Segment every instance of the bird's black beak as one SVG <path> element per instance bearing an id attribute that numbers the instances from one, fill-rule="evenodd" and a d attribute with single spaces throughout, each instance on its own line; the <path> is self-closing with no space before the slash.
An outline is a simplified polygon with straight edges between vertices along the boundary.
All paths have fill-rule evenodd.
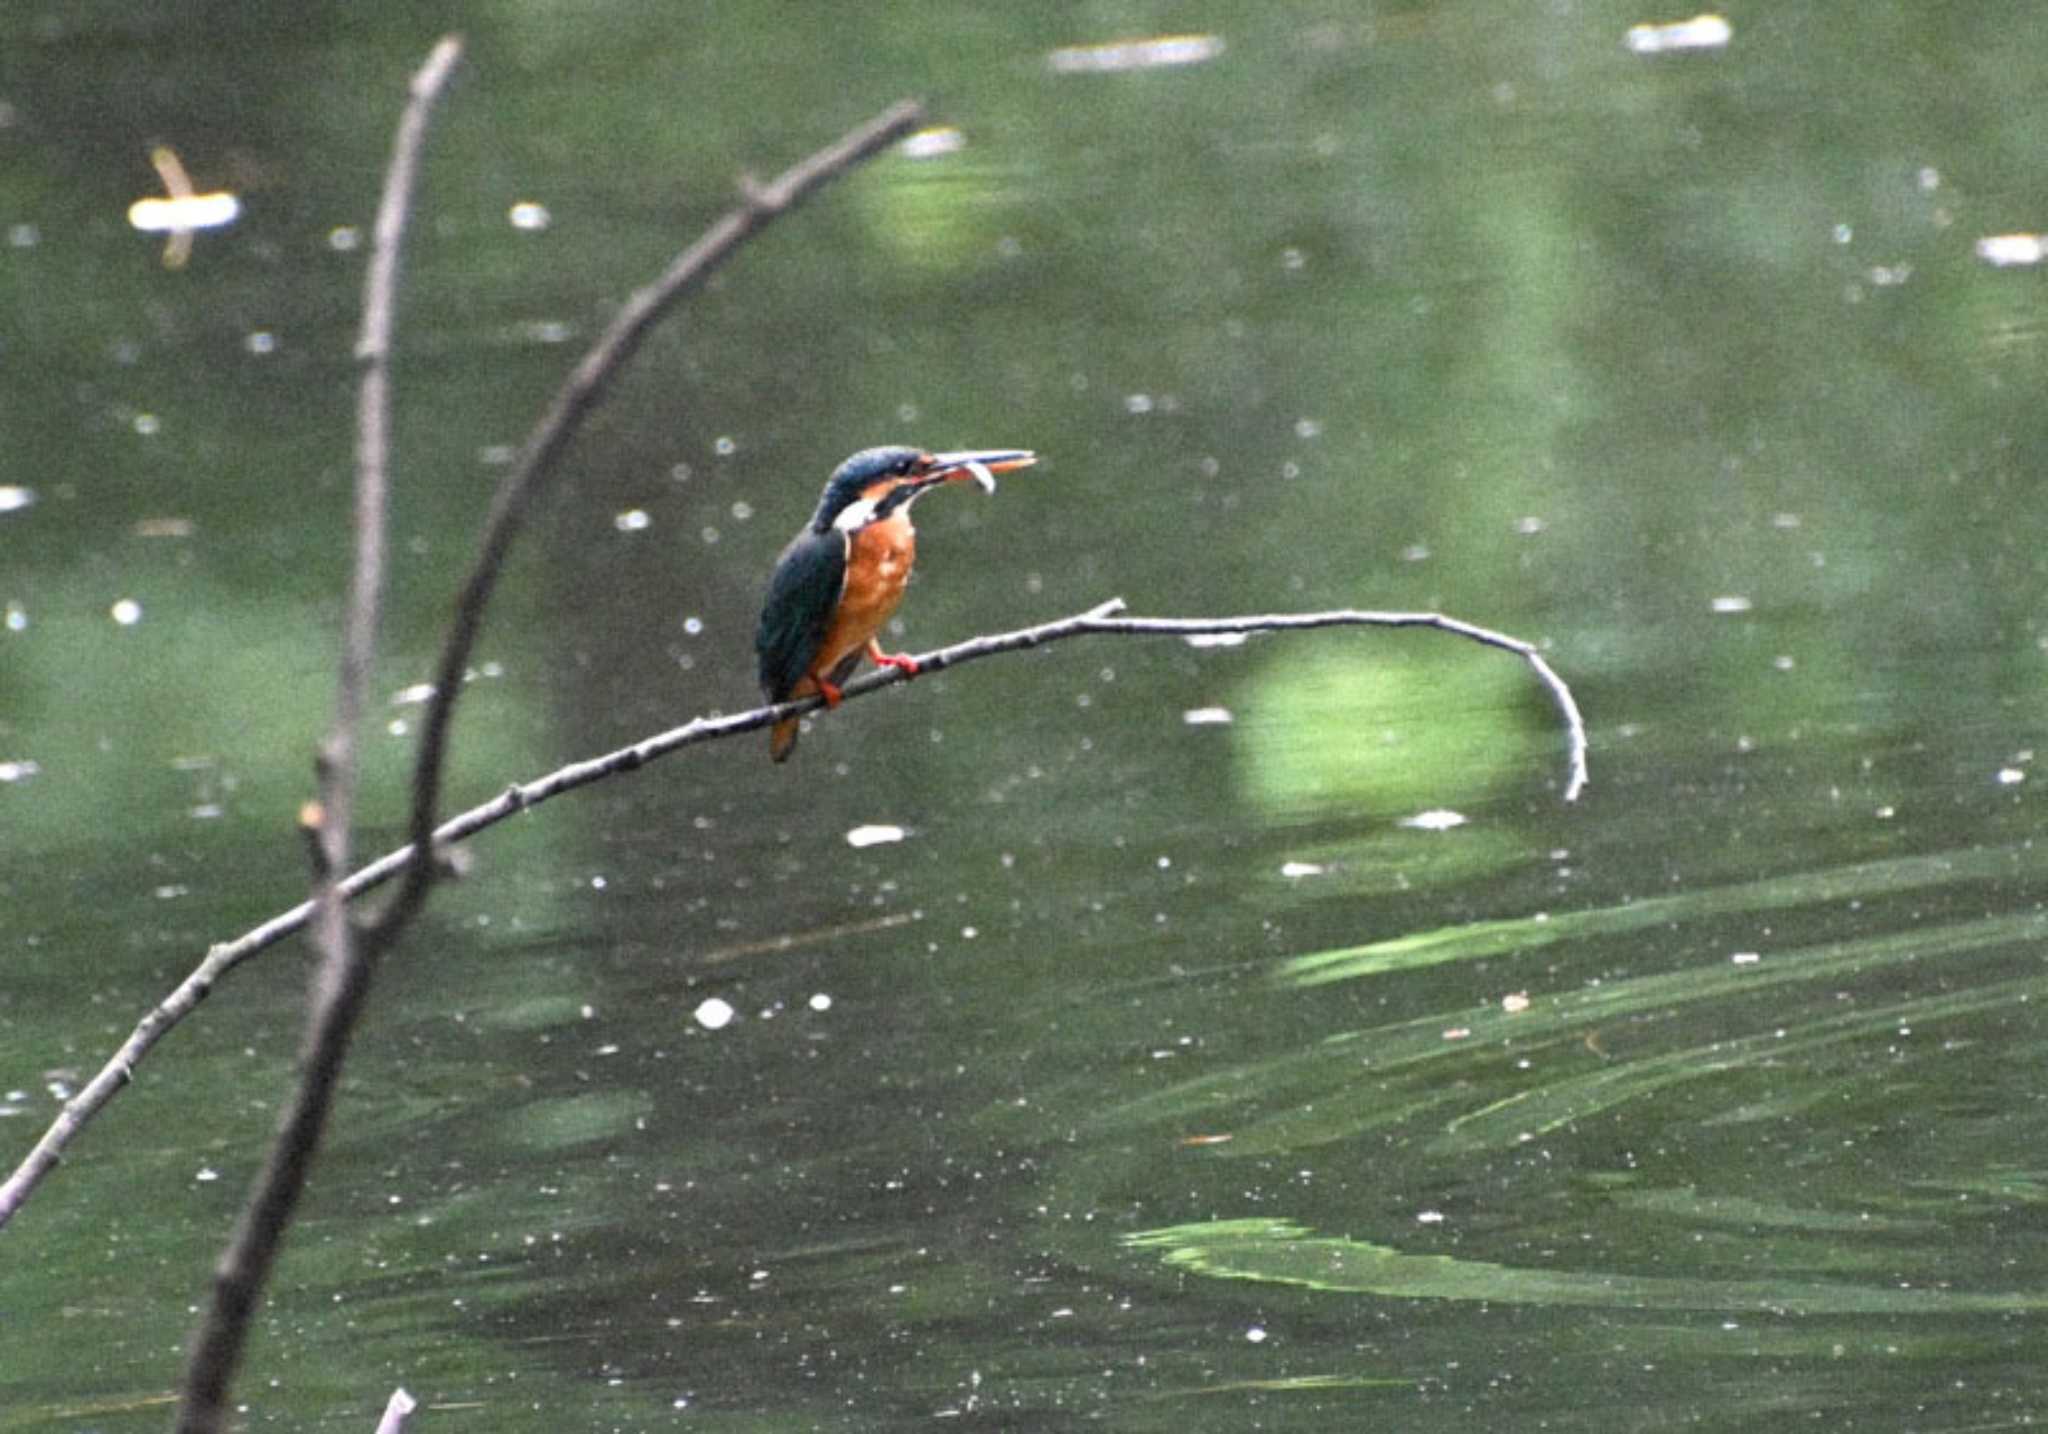
<path id="1" fill-rule="evenodd" d="M 990 494 L 995 490 L 995 474 L 1012 471 L 1033 465 L 1038 456 L 1030 450 L 977 450 L 936 453 L 932 457 L 932 466 L 925 476 L 940 481 L 971 479 Z"/>

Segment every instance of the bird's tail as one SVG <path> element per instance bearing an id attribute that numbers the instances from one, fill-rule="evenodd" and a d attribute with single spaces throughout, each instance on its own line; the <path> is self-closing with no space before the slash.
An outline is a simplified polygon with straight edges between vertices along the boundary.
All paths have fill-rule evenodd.
<path id="1" fill-rule="evenodd" d="M 801 718 L 790 717 L 776 723 L 771 730 L 770 754 L 773 760 L 778 763 L 786 761 L 793 752 L 797 743 Z"/>

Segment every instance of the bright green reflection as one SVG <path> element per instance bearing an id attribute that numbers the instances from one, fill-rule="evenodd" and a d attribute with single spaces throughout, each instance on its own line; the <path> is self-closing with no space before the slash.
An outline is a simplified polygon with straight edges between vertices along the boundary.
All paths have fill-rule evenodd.
<path id="1" fill-rule="evenodd" d="M 1522 779 L 1551 759 L 1553 735 L 1539 745 L 1518 704 L 1530 685 L 1525 667 L 1496 653 L 1457 655 L 1412 644 L 1326 643 L 1297 645 L 1261 665 L 1232 705 L 1239 715 L 1232 729 L 1249 793 L 1267 813 L 1277 816 L 1341 809 L 1368 813 L 1407 810 L 1485 791 L 1494 782 Z"/>
<path id="2" fill-rule="evenodd" d="M 1579 912 L 1543 913 L 1520 919 L 1474 923 L 1294 958 L 1282 966 L 1282 977 L 1305 986 L 1534 949 L 1562 941 L 1576 941 L 1643 930 L 1706 917 L 1831 902 L 1846 902 L 1925 887 L 2031 876 L 2048 867 L 2048 859 L 2030 846 L 1953 851 L 1794 874 L 1751 883 L 1700 888 L 1679 894 Z"/>
<path id="3" fill-rule="evenodd" d="M 1389 1247 L 1338 1237 L 1324 1237 L 1287 1220 L 1266 1218 L 1187 1224 L 1125 1236 L 1127 1247 L 1158 1252 L 1167 1265 L 1212 1277 L 1294 1285 L 1323 1291 L 1393 1297 L 1639 1309 L 1748 1310 L 1789 1314 L 1951 1314 L 1965 1312 L 2036 1310 L 2048 1306 L 2048 1295 L 2025 1293 L 1973 1294 L 1917 1289 L 1858 1287 L 1811 1281 L 1669 1279 L 1623 1274 L 1536 1270 L 1438 1255 L 1405 1255 Z"/>

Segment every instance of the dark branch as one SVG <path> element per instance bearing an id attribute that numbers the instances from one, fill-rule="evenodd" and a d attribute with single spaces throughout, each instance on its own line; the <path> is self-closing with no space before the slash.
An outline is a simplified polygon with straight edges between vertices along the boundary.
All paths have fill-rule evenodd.
<path id="1" fill-rule="evenodd" d="M 345 616 L 334 722 L 316 763 L 320 784 L 313 901 L 317 965 L 298 1080 L 265 1163 L 215 1271 L 212 1299 L 192 1341 L 177 1428 L 196 1434 L 220 1429 L 253 1314 L 297 1205 L 327 1118 L 349 1039 L 368 987 L 376 951 L 357 943 L 339 881 L 350 861 L 359 731 L 372 666 L 384 578 L 389 446 L 389 363 L 400 253 L 429 114 L 460 56 L 460 42 L 453 36 L 441 40 L 411 82 L 410 96 L 396 133 L 375 223 L 373 251 L 365 282 L 357 436 L 353 571 Z"/>
<path id="2" fill-rule="evenodd" d="M 1585 726 L 1570 690 L 1531 643 L 1439 614 L 1350 610 L 1211 618 L 1148 618 L 1123 616 L 1123 601 L 1112 600 L 1080 614 L 1028 628 L 975 638 L 916 657 L 922 672 L 929 673 L 984 658 L 1084 635 L 1191 635 L 1283 631 L 1339 626 L 1430 627 L 1509 652 L 1529 663 L 1558 708 L 1566 728 L 1568 763 L 1563 798 L 1576 801 L 1587 781 Z M 12 1217 L 90 1118 L 112 1100 L 156 1042 L 204 999 L 214 983 L 236 965 L 303 928 L 315 910 L 310 901 L 277 916 L 230 942 L 215 945 L 192 973 L 144 1019 L 97 1075 L 67 1103 L 56 1121 L 0 1189 L 0 1226 Z M 436 847 L 464 839 L 555 796 L 637 768 L 683 748 L 764 728 L 785 716 L 818 708 L 823 702 L 815 697 L 724 716 L 701 718 L 607 754 L 571 764 L 528 783 L 517 784 L 440 825 L 431 836 Z M 359 869 L 337 885 L 343 895 L 352 899 L 400 874 L 414 858 L 410 843 Z M 864 674 L 843 688 L 849 702 L 909 679 L 893 668 Z"/>
<path id="3" fill-rule="evenodd" d="M 356 559 L 346 615 L 335 723 L 318 757 L 321 791 L 314 896 L 309 906 L 320 956 L 298 1082 L 265 1165 L 216 1272 L 213 1301 L 195 1336 L 178 1428 L 196 1434 L 218 1430 L 254 1309 L 303 1190 L 377 960 L 420 909 L 432 878 L 432 833 L 451 714 L 482 617 L 524 513 L 552 475 L 561 451 L 655 320 L 760 228 L 826 180 L 881 149 L 920 118 L 918 107 L 903 103 L 790 170 L 765 189 L 746 187 L 744 205 L 714 225 L 653 286 L 635 293 L 557 394 L 494 499 L 477 562 L 462 590 L 443 650 L 416 760 L 411 828 L 422 859 L 408 866 L 397 899 L 356 938 L 338 874 L 347 870 L 357 770 L 357 736 L 374 649 L 383 575 L 389 444 L 389 359 L 400 245 L 429 109 L 455 63 L 460 44 L 444 39 L 414 80 L 386 176 L 365 292 L 357 450 Z"/>
<path id="4" fill-rule="evenodd" d="M 752 235 L 828 181 L 869 158 L 921 121 L 922 109 L 913 102 L 903 100 L 763 186 L 748 180 L 742 187 L 743 204 L 723 215 L 652 284 L 634 293 L 572 373 L 522 447 L 514 465 L 495 495 L 478 558 L 459 596 L 425 713 L 414 780 L 410 847 L 423 855 L 406 869 L 404 885 L 379 924 L 396 930 L 416 911 L 435 872 L 427 851 L 436 823 L 449 727 L 474 643 L 505 558 L 529 508 L 553 474 L 556 460 L 588 412 L 601 400 L 612 376 L 633 354 L 652 325 Z"/>

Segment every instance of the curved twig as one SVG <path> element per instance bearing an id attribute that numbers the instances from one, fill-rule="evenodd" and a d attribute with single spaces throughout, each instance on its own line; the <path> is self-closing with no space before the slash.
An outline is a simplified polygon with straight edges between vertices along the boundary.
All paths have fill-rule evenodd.
<path id="1" fill-rule="evenodd" d="M 1576 800 L 1587 783 L 1587 739 L 1583 720 L 1569 688 L 1531 643 L 1440 614 L 1352 610 L 1207 618 L 1154 618 L 1125 616 L 1122 599 L 1112 599 L 1077 615 L 1014 631 L 980 636 L 916 657 L 923 673 L 1077 636 L 1244 634 L 1341 626 L 1430 627 L 1509 652 L 1528 663 L 1546 687 L 1566 725 L 1568 764 L 1563 799 Z M 136 1063 L 236 965 L 303 928 L 315 910 L 309 901 L 279 915 L 230 942 L 214 945 L 192 973 L 143 1019 L 101 1071 L 69 1101 L 35 1147 L 0 1188 L 0 1226 L 14 1214 L 84 1126 L 131 1078 Z M 436 847 L 464 839 L 557 795 L 637 768 L 683 748 L 767 727 L 784 717 L 822 706 L 822 699 L 813 697 L 733 714 L 701 718 L 611 752 L 565 766 L 530 782 L 517 784 L 441 824 L 432 835 Z M 337 886 L 350 899 L 399 875 L 413 859 L 414 847 L 409 843 L 360 868 Z M 909 679 L 893 668 L 866 673 L 843 687 L 849 702 Z"/>

